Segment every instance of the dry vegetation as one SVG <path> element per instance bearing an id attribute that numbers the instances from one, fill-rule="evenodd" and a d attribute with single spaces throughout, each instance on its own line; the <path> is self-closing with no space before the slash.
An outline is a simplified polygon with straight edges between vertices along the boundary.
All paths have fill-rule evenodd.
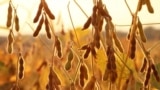
<path id="1" fill-rule="evenodd" d="M 139 0 L 136 12 L 132 12 L 129 7 L 126 1 L 125 1 L 132 16 L 132 24 L 131 22 L 129 33 L 124 36 L 123 34 L 118 34 L 114 25 L 112 21 L 112 17 L 109 13 L 106 6 L 103 4 L 102 0 L 93 0 L 94 2 L 93 10 L 92 12 L 84 24 L 82 28 L 74 28 L 74 24 L 72 21 L 71 15 L 68 3 L 68 10 L 72 24 L 73 24 L 73 29 L 65 33 L 62 26 L 62 31 L 56 33 L 54 30 L 54 26 L 52 23 L 56 18 L 49 8 L 45 0 L 41 0 L 36 15 L 33 19 L 33 23 L 38 23 L 33 33 L 33 36 L 27 36 L 15 35 L 13 34 L 19 32 L 19 18 L 16 12 L 17 12 L 11 0 L 10 0 L 8 4 L 8 10 L 6 26 L 9 30 L 9 36 L 4 40 L 8 43 L 1 42 L 0 59 L 0 89 L 5 90 L 147 90 L 160 89 L 160 64 L 159 47 L 156 47 L 160 44 L 158 35 L 153 39 L 149 38 L 149 32 L 144 32 L 143 25 L 138 14 L 142 9 L 143 6 L 147 6 L 148 12 L 153 14 L 154 10 L 151 4 L 150 0 Z M 44 25 L 46 32 L 46 36 L 38 34 Z M 85 12 L 81 8 L 76 1 L 74 1 L 79 7 L 82 12 Z M 92 30 L 87 29 L 92 26 Z"/>

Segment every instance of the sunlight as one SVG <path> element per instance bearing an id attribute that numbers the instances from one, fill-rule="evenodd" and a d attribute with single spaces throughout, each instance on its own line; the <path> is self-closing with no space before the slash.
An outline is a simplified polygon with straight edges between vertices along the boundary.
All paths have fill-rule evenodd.
<path id="1" fill-rule="evenodd" d="M 69 6 L 71 14 L 75 27 L 82 27 L 85 22 L 87 19 L 87 18 L 84 14 L 78 7 L 74 2 L 73 0 L 50 0 L 46 0 L 47 3 L 52 12 L 55 16 L 56 18 L 58 18 L 61 13 L 62 18 L 61 21 L 64 25 L 65 30 L 72 29 L 72 27 L 69 16 L 67 6 L 68 2 L 70 1 L 70 6 Z M 26 22 L 32 23 L 33 24 L 33 19 L 36 14 L 40 0 L 12 0 L 13 3 L 17 9 L 18 15 L 20 19 L 20 24 L 21 28 L 20 32 L 25 33 L 32 33 L 32 30 L 27 31 L 28 27 L 27 29 L 25 28 L 29 26 L 26 25 Z M 114 24 L 119 25 L 123 25 L 132 23 L 131 22 L 132 18 L 126 5 L 124 1 L 125 0 L 104 0 L 104 2 L 109 12 L 112 17 Z M 155 12 L 154 10 L 154 14 L 149 14 L 147 10 L 146 6 L 144 6 L 143 5 L 142 10 L 139 14 L 139 18 L 140 16 L 141 18 L 142 23 L 152 23 L 159 22 L 160 15 L 159 14 L 160 11 L 159 6 L 160 2 L 158 0 L 154 0 L 152 2 Z M 9 0 L 8 1 L 4 0 L 2 0 L 0 3 L 0 12 L 2 12 L 4 13 L 1 13 L 0 18 L 2 21 L 0 22 L 0 26 L 5 26 L 6 21 L 7 9 Z M 89 17 L 92 13 L 92 10 L 93 4 L 92 0 L 77 0 L 77 1 L 81 7 L 86 13 Z M 136 9 L 137 4 L 138 0 L 127 0 L 128 3 L 132 11 L 134 12 Z M 54 22 L 57 22 L 57 19 L 56 19 L 55 18 Z M 31 25 L 31 26 L 35 27 L 35 23 L 34 25 Z M 55 28 L 59 29 L 57 25 Z M 22 30 L 22 29 L 26 29 L 26 30 Z M 121 27 L 122 29 L 124 28 L 122 27 Z M 124 30 L 126 30 L 125 27 Z"/>

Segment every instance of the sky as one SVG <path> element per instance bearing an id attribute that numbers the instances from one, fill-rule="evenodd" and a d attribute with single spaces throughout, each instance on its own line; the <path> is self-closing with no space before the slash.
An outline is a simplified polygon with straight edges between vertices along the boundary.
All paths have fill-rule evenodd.
<path id="1" fill-rule="evenodd" d="M 64 25 L 65 30 L 72 29 L 72 27 L 68 12 L 68 8 L 67 7 L 69 1 L 70 3 L 69 7 L 73 21 L 75 27 L 83 27 L 83 24 L 86 22 L 87 18 L 84 14 L 78 7 L 74 2 L 73 0 L 46 0 L 47 3 L 52 13 L 55 15 L 56 19 L 52 22 L 56 24 L 58 19 L 58 16 L 61 15 L 61 18 L 62 22 Z M 34 30 L 36 28 L 37 24 L 33 23 L 33 19 L 36 14 L 40 0 L 12 0 L 13 4 L 17 7 L 17 11 L 20 21 L 20 33 L 27 34 L 32 34 L 33 32 L 32 30 L 27 23 L 31 23 L 30 24 Z M 107 8 L 109 12 L 112 17 L 112 20 L 115 25 L 130 25 L 132 18 L 128 10 L 124 1 L 125 0 L 103 0 L 103 1 Z M 137 15 L 139 16 L 142 23 L 160 23 L 160 0 L 151 0 L 151 3 L 154 9 L 154 14 L 150 14 L 147 10 L 146 6 L 143 6 L 141 12 Z M 8 30 L 6 29 L 5 28 L 6 23 L 7 13 L 8 4 L 9 0 L 0 0 L 0 21 L 1 19 L 0 26 L 0 36 L 2 32 L 3 33 L 2 35 L 8 34 Z M 76 0 L 84 11 L 89 16 L 92 14 L 93 0 Z M 133 12 L 136 10 L 136 5 L 137 7 L 138 0 L 127 0 L 127 1 Z M 129 29 L 129 27 L 124 27 L 116 26 L 117 29 L 124 31 L 128 31 Z M 55 30 L 60 30 L 61 24 L 60 26 L 56 25 L 55 28 Z M 160 28 L 160 25 L 154 25 L 155 27 Z"/>

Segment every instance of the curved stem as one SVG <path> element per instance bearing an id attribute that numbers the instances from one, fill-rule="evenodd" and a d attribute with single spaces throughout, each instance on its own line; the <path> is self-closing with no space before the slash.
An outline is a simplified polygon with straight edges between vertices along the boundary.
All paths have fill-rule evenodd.
<path id="1" fill-rule="evenodd" d="M 77 2 L 76 0 L 73 0 L 75 3 L 83 13 L 87 18 L 89 17 L 81 7 Z"/>
<path id="2" fill-rule="evenodd" d="M 133 14 L 127 2 L 127 0 L 125 0 L 125 3 L 131 15 L 132 17 L 133 15 Z"/>

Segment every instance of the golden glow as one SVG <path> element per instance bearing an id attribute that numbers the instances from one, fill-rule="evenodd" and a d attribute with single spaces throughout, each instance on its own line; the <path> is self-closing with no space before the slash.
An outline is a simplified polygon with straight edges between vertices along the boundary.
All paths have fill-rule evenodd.
<path id="1" fill-rule="evenodd" d="M 68 29 L 72 28 L 70 20 L 67 9 L 67 5 L 69 1 L 70 1 L 70 10 L 75 27 L 78 26 L 83 26 L 84 22 L 88 19 L 86 17 L 80 10 L 76 5 L 73 0 L 47 0 L 45 1 L 47 2 L 49 7 L 56 17 L 57 17 L 61 12 L 64 25 L 65 28 Z M 35 25 L 34 23 L 33 25 L 33 19 L 37 11 L 40 0 L 12 0 L 13 4 L 17 7 L 18 10 L 17 10 L 20 20 L 21 32 L 33 33 L 32 30 L 28 30 L 30 29 L 26 23 L 26 22 L 30 23 L 33 27 L 34 29 Z M 109 12 L 113 19 L 113 22 L 116 24 L 130 24 L 132 19 L 131 15 L 130 14 L 124 1 L 125 0 L 103 0 Z M 144 6 L 142 7 L 142 11 L 138 14 L 141 19 L 142 23 L 149 23 L 160 22 L 160 1 L 158 0 L 151 0 L 154 10 L 154 14 L 152 14 L 148 13 L 146 6 Z M 8 4 L 9 0 L 1 0 L 0 3 L 0 12 L 4 12 L 0 14 L 0 21 L 1 19 L 0 25 L 0 29 L 2 29 L 2 27 L 5 27 L 7 11 Z M 92 12 L 93 2 L 92 0 L 76 0 L 84 10 L 88 16 L 90 16 Z M 136 9 L 137 4 L 138 0 L 127 0 L 132 11 L 135 11 Z M 57 18 L 55 21 L 56 22 Z"/>

